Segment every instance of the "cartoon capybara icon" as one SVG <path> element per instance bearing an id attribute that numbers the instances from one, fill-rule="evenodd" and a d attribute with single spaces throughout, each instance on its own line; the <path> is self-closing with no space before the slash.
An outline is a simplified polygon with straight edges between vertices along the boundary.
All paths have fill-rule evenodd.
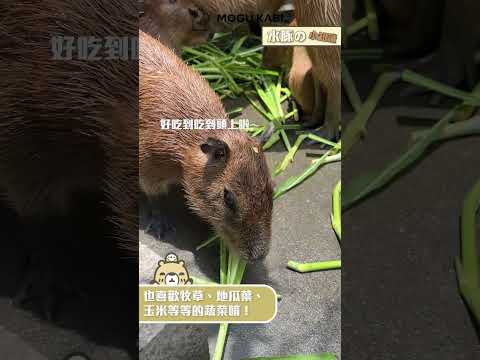
<path id="1" fill-rule="evenodd" d="M 189 277 L 189 275 L 183 260 L 179 261 L 177 255 L 173 253 L 168 253 L 164 260 L 159 260 L 158 267 L 155 272 L 154 279 L 151 283 L 162 285 L 166 285 L 171 286 L 191 284 L 194 282 Z"/>

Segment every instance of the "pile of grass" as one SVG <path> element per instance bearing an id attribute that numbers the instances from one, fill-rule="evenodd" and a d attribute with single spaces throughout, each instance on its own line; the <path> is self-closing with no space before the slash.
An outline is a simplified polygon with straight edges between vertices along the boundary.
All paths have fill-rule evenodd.
<path id="1" fill-rule="evenodd" d="M 183 51 L 183 58 L 189 65 L 200 73 L 204 78 L 208 80 L 213 89 L 217 92 L 222 99 L 227 98 L 237 98 L 243 95 L 245 90 L 254 88 L 254 84 L 259 81 L 264 77 L 278 78 L 280 74 L 276 71 L 266 69 L 262 67 L 262 50 L 261 39 L 250 35 L 246 35 L 238 39 L 231 33 L 226 33 L 222 34 L 216 34 L 212 40 L 207 44 L 194 48 L 186 47 Z"/>

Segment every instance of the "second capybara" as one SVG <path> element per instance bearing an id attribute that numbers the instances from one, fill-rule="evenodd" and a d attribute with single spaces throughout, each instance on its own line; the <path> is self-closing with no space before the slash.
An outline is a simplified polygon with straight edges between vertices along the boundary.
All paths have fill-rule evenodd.
<path id="1" fill-rule="evenodd" d="M 183 46 L 195 46 L 206 42 L 212 34 L 208 27 L 209 17 L 207 13 L 199 6 L 195 4 L 193 0 L 144 0 L 143 7 L 139 22 L 141 30 L 159 39 L 162 43 L 180 53 Z"/>
<path id="2" fill-rule="evenodd" d="M 135 44 L 138 31 L 138 10 L 135 2 L 125 0 L 64 2 L 59 0 L 27 0 L 19 2 L 7 0 L 1 4 L 0 47 L 0 92 L 0 106 L 2 110 L 0 122 L 0 191 L 5 194 L 5 201 L 17 214 L 20 224 L 17 245 L 25 249 L 25 273 L 15 300 L 18 304 L 34 298 L 39 300 L 42 312 L 50 318 L 53 314 L 55 301 L 81 284 L 77 281 L 78 269 L 84 267 L 86 258 L 92 265 L 118 261 L 126 255 L 136 260 L 138 248 L 138 231 L 129 231 L 135 224 L 123 228 L 125 232 L 121 235 L 114 219 L 124 218 L 119 207 L 107 199 L 117 195 L 108 193 L 115 185 L 108 184 L 107 169 L 109 154 L 127 149 L 122 141 L 127 136 L 138 139 L 138 114 L 138 64 L 133 46 L 125 46 L 117 59 L 105 51 L 112 38 L 127 39 L 129 45 Z M 127 122 L 129 131 L 115 141 L 106 141 L 104 136 L 120 126 L 120 119 L 131 114 Z M 95 47 L 84 49 L 80 44 L 86 40 L 100 44 L 100 49 L 96 53 L 97 60 L 89 59 Z M 129 173 L 137 173 L 134 178 L 121 180 L 138 186 L 138 162 L 135 158 Z M 111 179 L 120 176 L 115 169 L 110 169 Z M 134 261 L 125 266 L 136 266 Z M 133 214 L 129 221 L 136 221 Z M 117 204 L 126 203 L 117 199 Z M 114 239 L 109 235 L 116 233 Z"/>
<path id="3" fill-rule="evenodd" d="M 438 46 L 441 35 L 441 26 L 445 0 L 420 0 L 416 1 L 412 0 L 403 1 L 391 0 L 376 0 L 380 30 L 380 34 L 388 52 L 395 56 L 422 56 L 432 51 Z"/>
<path id="4" fill-rule="evenodd" d="M 307 50 L 313 65 L 313 73 L 315 88 L 315 107 L 312 113 L 311 124 L 320 125 L 323 118 L 323 135 L 329 138 L 337 138 L 339 133 L 341 104 L 341 69 L 340 46 L 308 46 Z M 299 26 L 314 27 L 341 26 L 341 7 L 340 0 L 295 0 L 295 17 Z M 325 101 L 321 100 L 325 96 Z M 325 107 L 321 106 L 325 102 Z"/>

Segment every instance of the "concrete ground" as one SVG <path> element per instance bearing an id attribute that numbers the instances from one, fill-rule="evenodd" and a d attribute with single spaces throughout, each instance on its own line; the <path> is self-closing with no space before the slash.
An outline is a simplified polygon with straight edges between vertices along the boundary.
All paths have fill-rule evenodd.
<path id="1" fill-rule="evenodd" d="M 385 359 L 447 359 L 472 360 L 480 358 L 480 347 L 478 333 L 458 290 L 454 260 L 459 255 L 460 243 L 459 221 L 463 199 L 479 177 L 478 167 L 479 159 L 479 137 L 453 141 L 436 147 L 415 166 L 400 176 L 388 187 L 343 214 L 343 237 L 349 241 L 343 252 L 342 286 L 344 291 L 342 306 L 342 335 L 350 340 L 342 343 L 343 358 L 365 360 L 374 358 Z M 345 190 L 349 180 L 384 166 L 405 150 L 409 134 L 419 128 L 399 126 L 397 118 L 413 112 L 407 107 L 385 106 L 372 117 L 366 141 L 358 145 L 344 162 Z M 417 113 L 444 114 L 446 110 L 416 109 Z"/>
<path id="2" fill-rule="evenodd" d="M 454 262 L 460 248 L 460 215 L 463 201 L 468 191 L 479 178 L 480 138 L 476 136 L 457 139 L 432 146 L 418 162 L 398 176 L 386 187 L 347 211 L 342 215 L 343 237 L 348 243 L 342 251 L 342 338 L 342 354 L 345 359 L 367 360 L 372 359 L 401 360 L 410 359 L 421 360 L 440 359 L 472 360 L 480 358 L 479 333 L 459 293 Z M 342 163 L 342 190 L 346 191 L 350 182 L 358 177 L 384 168 L 409 147 L 412 132 L 430 127 L 458 102 L 444 99 L 440 106 L 429 105 L 430 95 L 406 97 L 400 95 L 407 85 L 400 83 L 391 87 L 385 94 L 368 123 L 366 139 L 357 143 Z M 377 61 L 352 61 L 348 65 L 362 98 L 366 99 L 379 74 L 373 65 L 377 63 L 392 63 L 392 59 L 381 59 Z M 353 112 L 345 97 L 342 119 L 345 124 L 353 118 Z M 361 36 L 351 44 L 363 48 L 373 45 Z M 343 11 L 353 11 L 353 1 L 347 0 L 342 3 Z"/>
<path id="3" fill-rule="evenodd" d="M 270 253 L 263 263 L 247 267 L 243 283 L 264 283 L 272 286 L 282 296 L 276 317 L 270 324 L 233 324 L 230 329 L 225 351 L 225 360 L 237 360 L 251 357 L 332 352 L 340 358 L 340 333 L 341 325 L 340 302 L 341 296 L 340 271 L 331 271 L 300 274 L 285 268 L 288 260 L 308 262 L 340 258 L 340 246 L 330 226 L 331 194 L 334 186 L 339 179 L 341 166 L 337 163 L 326 166 L 302 185 L 275 201 L 274 206 L 272 244 Z M 218 271 L 219 267 L 217 246 L 196 251 L 195 247 L 210 236 L 209 227 L 195 216 L 185 207 L 181 190 L 176 190 L 154 206 L 154 213 L 167 213 L 176 228 L 176 233 L 170 233 L 160 241 L 141 230 L 140 237 L 140 282 L 150 282 L 159 259 L 164 257 L 169 251 L 174 251 L 187 265 L 191 275 L 218 281 Z M 141 358 L 148 359 L 150 351 L 158 351 L 164 343 L 155 346 L 156 336 L 160 339 L 171 337 L 173 341 L 180 333 L 173 334 L 161 325 L 140 325 Z M 292 165 L 275 180 L 278 185 L 287 178 L 301 173 L 310 163 L 312 155 L 322 152 L 317 148 L 305 148 L 298 153 Z M 266 154 L 271 169 L 282 159 L 285 153 L 281 145 Z M 218 325 L 206 325 L 207 337 L 211 356 L 215 345 Z M 252 122 L 261 123 L 258 114 L 248 106 L 241 117 L 246 117 Z M 174 352 L 183 351 L 182 346 L 175 349 L 169 348 Z M 179 353 L 171 358 L 181 358 Z"/>

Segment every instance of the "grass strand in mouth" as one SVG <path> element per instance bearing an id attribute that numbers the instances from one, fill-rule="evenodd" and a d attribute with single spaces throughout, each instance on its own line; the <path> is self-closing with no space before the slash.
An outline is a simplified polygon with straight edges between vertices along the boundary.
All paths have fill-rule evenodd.
<path id="1" fill-rule="evenodd" d="M 220 284 L 240 284 L 244 274 L 247 263 L 236 254 L 228 250 L 227 247 L 221 238 L 219 242 L 220 250 Z M 228 333 L 228 323 L 220 323 L 213 358 L 213 360 L 222 360 L 226 341 Z"/>

